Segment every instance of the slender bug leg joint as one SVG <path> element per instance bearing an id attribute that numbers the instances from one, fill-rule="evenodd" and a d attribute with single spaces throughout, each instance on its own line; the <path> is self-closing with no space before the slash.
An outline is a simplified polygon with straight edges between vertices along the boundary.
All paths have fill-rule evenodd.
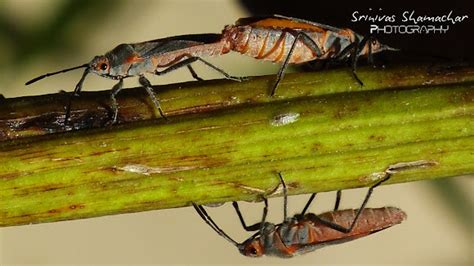
<path id="1" fill-rule="evenodd" d="M 199 81 L 202 80 L 197 74 L 191 66 L 191 64 L 197 61 L 199 61 L 203 63 L 207 66 L 213 69 L 221 74 L 227 79 L 228 79 L 240 82 L 248 79 L 248 77 L 236 77 L 232 76 L 226 72 L 222 69 L 205 60 L 200 57 L 194 56 L 190 56 L 185 59 L 161 71 L 155 70 L 154 74 L 157 75 L 163 75 L 181 68 L 185 66 L 187 67 L 191 74 L 193 78 L 194 78 Z"/>
<path id="2" fill-rule="evenodd" d="M 193 78 L 197 80 L 198 81 L 202 81 L 205 79 L 200 78 L 192 67 L 191 65 L 187 65 L 187 67 L 191 74 Z"/>
<path id="3" fill-rule="evenodd" d="M 300 39 L 306 45 L 311 48 L 315 52 L 317 56 L 321 56 L 321 51 L 317 44 L 304 32 L 300 32 L 296 33 L 285 32 L 284 34 L 291 34 L 295 36 L 294 40 L 286 57 L 277 74 L 277 77 L 271 91 L 270 96 L 274 96 L 277 88 L 280 82 L 283 78 L 286 70 L 289 64 L 291 58 L 295 49 L 296 45 Z"/>
<path id="4" fill-rule="evenodd" d="M 336 193 L 336 199 L 335 203 L 334 208 L 333 210 L 336 211 L 339 209 L 340 201 L 341 201 L 342 191 L 340 190 L 339 189 Z"/>
<path id="5" fill-rule="evenodd" d="M 123 79 L 119 79 L 121 80 L 116 84 L 113 87 L 110 96 L 112 104 L 113 117 L 112 122 L 114 124 L 117 122 L 119 106 L 116 99 L 117 94 L 122 90 L 123 86 Z"/>
<path id="6" fill-rule="evenodd" d="M 70 95 L 67 106 L 66 107 L 64 123 L 65 127 L 66 126 L 68 122 L 70 117 L 72 101 L 73 97 L 77 97 L 80 96 L 80 93 L 82 89 L 82 86 L 86 77 L 90 72 L 90 68 L 87 66 L 82 75 L 81 78 L 77 84 L 73 93 Z"/>
<path id="7" fill-rule="evenodd" d="M 167 119 L 163 112 L 160 104 L 159 101 L 155 95 L 152 87 L 150 82 L 149 81 L 145 76 L 141 75 L 140 77 L 139 75 L 139 82 L 146 90 L 149 95 L 150 98 L 155 106 L 158 110 L 162 118 L 163 117 L 166 121 Z"/>

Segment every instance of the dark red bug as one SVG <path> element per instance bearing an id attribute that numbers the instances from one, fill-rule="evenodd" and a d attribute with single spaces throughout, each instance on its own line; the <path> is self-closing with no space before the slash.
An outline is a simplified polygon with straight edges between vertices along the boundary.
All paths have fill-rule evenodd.
<path id="1" fill-rule="evenodd" d="M 338 192 L 335 210 L 318 215 L 306 212 L 316 195 L 314 192 L 300 214 L 287 218 L 287 191 L 285 183 L 280 174 L 280 181 L 283 186 L 284 200 L 284 222 L 277 224 L 266 222 L 268 203 L 266 198 L 263 199 L 265 204 L 262 221 L 251 226 L 247 226 L 241 213 L 237 202 L 232 203 L 245 230 L 257 232 L 242 243 L 238 243 L 230 237 L 221 229 L 217 225 L 207 213 L 203 206 L 192 203 L 194 207 L 203 220 L 215 231 L 238 248 L 241 253 L 246 256 L 257 257 L 265 255 L 281 257 L 291 257 L 309 252 L 327 245 L 343 243 L 383 230 L 400 223 L 406 219 L 406 214 L 401 210 L 395 207 L 373 208 L 365 208 L 373 189 L 385 181 L 391 176 L 387 171 L 385 177 L 370 187 L 360 208 L 356 210 L 337 210 L 341 194 Z"/>

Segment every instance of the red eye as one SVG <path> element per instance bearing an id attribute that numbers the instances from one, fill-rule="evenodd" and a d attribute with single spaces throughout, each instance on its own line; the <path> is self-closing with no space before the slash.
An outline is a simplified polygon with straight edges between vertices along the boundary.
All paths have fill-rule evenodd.
<path id="1" fill-rule="evenodd" d="M 257 250 L 253 247 L 251 247 L 249 251 L 251 253 L 249 254 L 256 255 L 257 255 Z"/>
<path id="2" fill-rule="evenodd" d="M 102 70 L 106 70 L 108 67 L 109 66 L 105 63 L 101 63 L 103 64 L 100 64 L 99 68 Z"/>

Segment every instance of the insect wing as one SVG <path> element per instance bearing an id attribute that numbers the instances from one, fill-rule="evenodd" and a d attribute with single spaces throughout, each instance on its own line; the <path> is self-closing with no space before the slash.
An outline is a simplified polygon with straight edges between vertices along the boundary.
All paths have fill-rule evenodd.
<path id="1" fill-rule="evenodd" d="M 262 16 L 242 18 L 238 19 L 235 23 L 236 26 L 242 26 L 256 24 L 265 20 L 270 19 L 277 20 L 274 22 L 280 20 L 285 20 L 289 23 L 285 23 L 282 21 L 278 24 L 288 24 L 283 27 L 298 29 L 297 24 L 301 24 L 301 28 L 307 29 L 311 27 L 308 26 L 313 26 L 323 30 L 337 32 L 341 29 L 324 24 L 314 22 L 297 18 L 289 17 L 275 14 L 271 16 Z M 275 22 L 275 28 L 277 26 Z"/>
<path id="2" fill-rule="evenodd" d="M 167 38 L 158 39 L 146 42 L 139 43 L 135 44 L 134 48 L 136 52 L 145 58 L 179 50 L 187 48 L 198 45 L 212 43 L 220 41 L 221 35 L 219 34 L 194 34 L 192 35 L 187 35 L 175 36 Z"/>
<path id="3" fill-rule="evenodd" d="M 372 234 L 399 224 L 406 219 L 406 214 L 400 209 L 393 207 L 386 207 L 382 208 L 367 208 L 362 211 L 358 221 L 350 233 L 343 233 L 330 228 L 316 220 L 313 224 L 318 230 L 319 234 L 317 244 L 322 244 L 326 245 L 343 243 Z M 319 218 L 347 227 L 353 220 L 357 211 L 358 210 L 343 210 L 341 211 L 336 211 L 324 213 L 319 215 Z"/>
<path id="4" fill-rule="evenodd" d="M 307 24 L 322 28 L 326 30 L 337 32 L 341 30 L 340 29 L 332 26 L 315 22 L 307 20 L 297 18 L 289 17 L 277 14 L 274 14 L 273 17 L 276 18 L 284 19 L 289 20 L 295 22 Z"/>
<path id="5" fill-rule="evenodd" d="M 234 23 L 236 27 L 237 26 L 241 26 L 250 25 L 259 21 L 267 19 L 276 18 L 273 16 L 254 16 L 252 17 L 240 18 Z"/>

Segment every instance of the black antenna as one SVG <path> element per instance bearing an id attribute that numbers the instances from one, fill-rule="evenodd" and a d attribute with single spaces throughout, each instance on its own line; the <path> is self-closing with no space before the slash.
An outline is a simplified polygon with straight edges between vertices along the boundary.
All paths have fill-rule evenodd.
<path id="1" fill-rule="evenodd" d="M 204 208 L 200 205 L 198 205 L 193 202 L 193 206 L 198 213 L 201 217 L 214 231 L 227 240 L 237 247 L 241 246 L 240 245 L 239 243 L 234 240 L 229 236 L 221 229 L 216 224 L 207 213 Z"/>
<path id="2" fill-rule="evenodd" d="M 89 64 L 85 64 L 83 65 L 82 65 L 66 69 L 61 70 L 56 72 L 47 73 L 43 75 L 37 77 L 25 83 L 25 85 L 28 85 L 36 82 L 40 80 L 49 76 L 50 76 L 66 72 L 77 69 L 81 68 L 85 68 L 89 67 Z"/>

